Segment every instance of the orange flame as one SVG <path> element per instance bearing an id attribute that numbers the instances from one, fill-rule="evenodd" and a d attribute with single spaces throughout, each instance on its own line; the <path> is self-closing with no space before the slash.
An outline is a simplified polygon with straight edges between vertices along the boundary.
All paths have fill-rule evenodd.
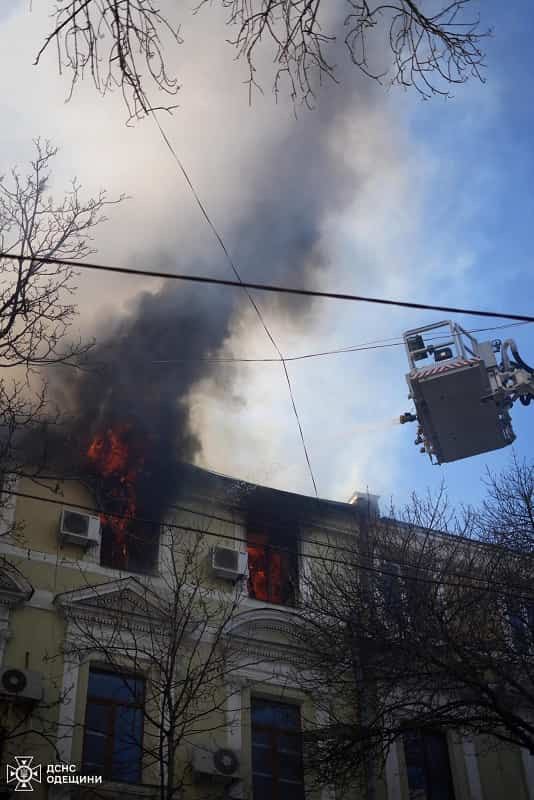
<path id="1" fill-rule="evenodd" d="M 270 544 L 267 536 L 260 534 L 251 534 L 247 543 L 249 574 L 248 588 L 251 596 L 259 600 L 280 604 L 284 602 L 284 592 L 288 590 L 286 585 L 289 574 L 289 567 L 287 554 L 279 551 Z"/>
<path id="2" fill-rule="evenodd" d="M 136 514 L 137 506 L 135 488 L 138 475 L 143 466 L 144 460 L 142 456 L 134 456 L 128 442 L 129 426 L 123 425 L 95 435 L 87 451 L 87 456 L 98 473 L 104 478 L 113 481 L 108 496 L 120 501 L 118 511 L 121 517 L 102 514 L 101 518 L 103 523 L 111 527 L 115 544 L 119 554 L 122 565 L 126 564 L 128 553 L 126 536 L 132 520 Z"/>

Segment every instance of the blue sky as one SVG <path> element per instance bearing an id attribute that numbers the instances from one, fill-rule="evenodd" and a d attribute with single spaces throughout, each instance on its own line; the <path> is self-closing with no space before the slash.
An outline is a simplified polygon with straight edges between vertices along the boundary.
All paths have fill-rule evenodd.
<path id="1" fill-rule="evenodd" d="M 354 199 L 321 219 L 321 236 L 331 264 L 320 285 L 358 293 L 532 314 L 531 232 L 533 216 L 532 90 L 534 24 L 525 2 L 509 7 L 490 1 L 481 7 L 483 21 L 496 30 L 487 44 L 486 84 L 472 81 L 455 89 L 453 99 L 423 101 L 412 91 L 372 89 L 359 106 L 349 106 L 331 136 L 330 146 L 355 180 Z M 64 102 L 68 86 L 50 53 L 38 70 L 31 64 L 49 20 L 44 6 L 29 14 L 26 2 L 12 2 L 8 18 L 0 14 L 0 113 L 11 122 L 0 131 L 0 168 L 29 159 L 33 136 L 51 137 L 60 148 L 55 185 L 61 187 L 74 172 L 90 192 L 104 186 L 133 196 L 97 236 L 98 258 L 111 263 L 140 264 L 157 251 L 174 268 L 168 253 L 180 252 L 191 258 L 218 259 L 216 245 L 154 128 L 147 121 L 126 129 L 119 94 L 100 99 L 88 84 L 82 84 L 68 105 Z M 414 427 L 393 425 L 393 418 L 409 408 L 405 378 L 407 363 L 400 347 L 291 363 L 290 372 L 320 496 L 343 500 L 355 489 L 368 489 L 401 505 L 412 491 L 436 490 L 443 479 L 454 503 L 478 502 L 485 469 L 499 470 L 510 460 L 510 449 L 437 468 L 413 446 Z M 305 111 L 296 122 L 287 103 L 276 104 L 268 92 L 250 107 L 240 65 L 235 63 L 214 14 L 199 40 L 198 20 L 185 27 L 186 42 L 173 61 L 183 81 L 178 112 L 164 123 L 212 216 L 240 256 L 240 241 L 231 239 L 236 220 L 242 219 L 277 165 L 266 160 L 265 151 L 296 138 L 314 119 Z M 195 388 L 191 396 L 192 421 L 204 438 L 201 465 L 251 480 L 310 494 L 311 487 L 283 376 L 276 364 L 236 367 L 228 387 L 209 381 Z M 319 304 L 307 325 L 295 325 L 290 317 L 267 307 L 266 318 L 284 353 L 294 355 L 400 336 L 405 329 L 437 320 L 441 315 L 345 304 Z M 78 297 L 81 333 L 98 332 L 100 320 L 120 317 L 139 289 L 156 289 L 155 283 L 82 276 Z M 271 356 L 270 346 L 248 310 L 244 308 L 225 347 L 235 355 Z M 529 458 L 534 438 L 533 410 L 519 406 L 513 412 L 517 456 Z M 534 361 L 534 326 L 512 329 L 524 359 Z M 465 328 L 482 326 L 476 318 L 457 318 Z"/>
<path id="2" fill-rule="evenodd" d="M 533 187 L 534 156 L 532 141 L 533 112 L 531 83 L 534 63 L 532 53 L 532 20 L 524 3 L 505 8 L 500 3 L 487 3 L 482 10 L 483 18 L 494 27 L 495 33 L 487 48 L 486 85 L 472 84 L 457 89 L 455 99 L 442 103 L 426 102 L 414 108 L 411 120 L 412 130 L 424 149 L 430 148 L 441 161 L 439 182 L 446 187 L 445 197 L 437 200 L 437 207 L 428 209 L 428 233 L 430 241 L 443 236 L 450 236 L 460 250 L 471 250 L 472 262 L 461 281 L 449 280 L 445 268 L 435 282 L 440 288 L 433 299 L 447 303 L 532 315 L 533 281 L 531 231 L 533 216 Z M 436 487 L 444 479 L 452 499 L 458 502 L 476 502 L 482 494 L 481 479 L 487 467 L 496 472 L 510 463 L 510 448 L 433 469 L 419 460 L 419 454 L 407 448 L 401 493 L 406 493 L 411 485 Z M 530 459 L 533 448 L 534 426 L 531 409 L 517 405 L 512 411 L 513 423 L 517 438 L 514 448 L 519 458 Z M 527 326 L 487 335 L 488 337 L 514 335 L 526 362 L 534 360 L 534 328 Z M 457 319 L 465 328 L 485 325 L 485 321 L 465 317 Z"/>

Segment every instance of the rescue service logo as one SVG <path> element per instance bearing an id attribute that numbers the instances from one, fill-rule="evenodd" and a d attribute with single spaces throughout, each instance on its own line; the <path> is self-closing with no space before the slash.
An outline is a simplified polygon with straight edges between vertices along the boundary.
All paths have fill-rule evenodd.
<path id="1" fill-rule="evenodd" d="M 7 784 L 14 784 L 14 792 L 33 792 L 36 784 L 41 784 L 43 768 L 40 764 L 33 766 L 34 756 L 14 756 L 15 765 L 9 764 L 6 767 Z M 102 776 L 86 775 L 78 775 L 76 765 L 68 763 L 46 764 L 46 784 L 71 784 L 82 785 L 102 783 Z"/>
<path id="2" fill-rule="evenodd" d="M 33 782 L 41 783 L 41 765 L 32 766 L 33 756 L 15 756 L 14 758 L 16 765 L 7 765 L 7 784 L 15 783 L 14 789 L 16 792 L 23 791 L 34 791 Z"/>

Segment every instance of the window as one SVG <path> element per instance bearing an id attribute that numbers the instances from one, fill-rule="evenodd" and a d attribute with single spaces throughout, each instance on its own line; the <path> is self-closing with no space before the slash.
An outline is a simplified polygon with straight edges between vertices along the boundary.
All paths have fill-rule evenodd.
<path id="1" fill-rule="evenodd" d="M 385 560 L 378 560 L 376 568 L 377 574 L 375 580 L 375 596 L 378 610 L 382 613 L 382 621 L 400 632 L 409 625 L 417 625 L 422 617 L 428 626 L 428 611 L 436 608 L 437 596 L 437 591 L 432 581 L 432 575 L 423 567 L 407 565 Z"/>
<path id="2" fill-rule="evenodd" d="M 248 590 L 250 597 L 267 602 L 285 605 L 294 605 L 296 598 L 297 576 L 297 560 L 296 540 L 283 535 L 277 532 L 263 533 L 252 533 L 247 535 L 248 567 L 249 571 Z"/>
<path id="3" fill-rule="evenodd" d="M 395 562 L 379 560 L 376 567 L 377 571 L 374 580 L 376 609 L 382 624 L 393 632 L 397 632 L 404 627 L 403 624 L 405 608 L 405 594 L 402 583 L 400 567 Z"/>
<path id="4" fill-rule="evenodd" d="M 378 579 L 379 581 L 381 598 L 384 606 L 384 611 L 388 614 L 397 614 L 402 607 L 403 597 L 400 576 L 400 568 L 396 563 L 386 561 L 381 563 Z"/>
<path id="5" fill-rule="evenodd" d="M 410 730 L 404 736 L 404 748 L 410 800 L 454 800 L 454 793 L 451 774 L 447 741 L 445 734 L 438 731 L 430 731 Z"/>
<path id="6" fill-rule="evenodd" d="M 85 720 L 85 730 L 82 761 L 84 772 L 101 776 L 107 779 L 135 783 L 141 780 L 143 717 L 145 686 L 144 678 L 96 669 L 90 669 Z"/>
<path id="7" fill-rule="evenodd" d="M 108 522 L 104 522 L 101 529 L 101 549 L 100 562 L 102 566 L 143 574 L 154 574 L 157 568 L 159 535 L 159 529 L 155 526 L 135 524 L 131 523 L 130 527 L 124 530 Z"/>
<path id="8" fill-rule="evenodd" d="M 304 800 L 304 791 L 300 710 L 299 706 L 257 699 L 253 699 L 251 708 L 252 726 L 252 750 L 253 800 Z"/>
<path id="9" fill-rule="evenodd" d="M 516 651 L 521 654 L 527 653 L 534 643 L 534 603 L 521 603 L 519 599 L 515 598 L 508 598 L 507 607 L 508 620 L 510 625 L 513 645 Z"/>

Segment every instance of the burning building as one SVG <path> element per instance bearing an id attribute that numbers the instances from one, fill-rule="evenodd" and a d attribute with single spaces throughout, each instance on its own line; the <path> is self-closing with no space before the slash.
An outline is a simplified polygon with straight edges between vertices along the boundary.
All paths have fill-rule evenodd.
<path id="1" fill-rule="evenodd" d="M 43 444 L 54 481 L 19 482 L 20 500 L 9 512 L 26 525 L 24 542 L 2 537 L 14 567 L 0 578 L 0 651 L 10 701 L 24 712 L 49 700 L 50 727 L 37 743 L 30 737 L 27 751 L 44 763 L 57 761 L 80 766 L 85 777 L 97 774 L 106 782 L 100 797 L 187 798 L 191 782 L 224 789 L 234 798 L 303 798 L 305 789 L 299 733 L 304 718 L 315 714 L 287 679 L 299 645 L 296 621 L 309 538 L 326 537 L 354 537 L 354 507 L 259 487 L 193 467 L 202 449 L 202 435 L 191 426 L 191 391 L 206 379 L 227 391 L 233 380 L 217 363 L 248 300 L 244 292 L 164 283 L 139 295 L 126 311 L 99 329 L 99 338 L 82 373 L 59 366 L 50 376 L 51 393 L 64 416 L 62 427 L 50 430 Z M 371 97 L 345 84 L 332 89 L 313 117 L 301 119 L 295 136 L 268 143 L 259 159 L 264 167 L 253 176 L 254 198 L 224 237 L 244 279 L 309 286 L 326 267 L 331 254 L 323 238 L 324 225 L 336 211 L 353 207 L 362 183 L 368 179 L 368 165 L 349 165 L 332 143 L 341 130 L 347 135 L 346 148 L 354 145 L 346 107 L 374 110 Z M 224 620 L 220 641 L 230 639 L 242 656 L 236 667 L 214 687 L 192 673 L 191 645 L 208 626 L 201 609 L 194 634 L 176 644 L 176 631 L 191 634 L 190 586 L 175 588 L 172 624 L 161 617 L 173 579 L 161 554 L 166 522 L 176 530 L 176 550 L 183 550 L 202 533 L 210 544 L 202 554 L 204 585 L 192 584 L 199 595 L 204 588 L 227 599 L 238 595 L 239 618 Z M 169 718 L 181 725 L 191 717 L 191 707 L 164 707 L 175 696 L 192 697 L 193 705 L 202 690 L 216 700 L 206 723 L 214 736 L 191 756 L 191 741 L 182 742 L 189 760 L 181 765 L 188 782 L 176 779 L 178 758 L 145 753 L 153 730 L 143 727 L 149 699 L 161 702 L 160 741 L 165 739 Z M 312 310 L 307 300 L 260 299 L 262 311 L 290 313 L 294 325 L 305 321 Z M 227 261 L 212 255 L 186 261 L 193 273 L 228 274 Z M 146 257 L 148 267 L 181 266 L 185 254 L 174 251 Z M 387 763 L 392 796 L 399 797 L 399 754 Z M 167 669 L 167 684 L 154 690 L 154 674 Z M 501 796 L 513 796 L 505 781 L 500 786 Z M 120 653 L 109 661 L 110 642 Z M 152 653 L 146 641 L 163 647 Z M 191 797 L 206 796 L 193 786 Z M 452 763 L 463 763 L 460 749 Z"/>
<path id="2" fill-rule="evenodd" d="M 317 500 L 281 492 L 212 473 L 184 463 L 175 465 L 173 475 L 174 495 L 167 507 L 166 520 L 177 534 L 169 545 L 165 526 L 149 526 L 151 508 L 150 486 L 151 440 L 140 439 L 129 425 L 122 424 L 91 435 L 82 453 L 83 480 L 62 482 L 63 503 L 58 501 L 57 481 L 19 479 L 18 490 L 37 499 L 20 499 L 14 513 L 25 520 L 30 549 L 11 544 L 15 562 L 24 568 L 10 592 L 23 611 L 43 616 L 29 644 L 25 616 L 15 605 L 9 619 L 14 631 L 3 663 L 21 667 L 29 688 L 20 701 L 23 712 L 46 683 L 47 696 L 55 697 L 50 670 L 60 670 L 59 691 L 68 686 L 74 699 L 61 707 L 60 726 L 54 733 L 62 760 L 79 764 L 83 774 L 102 775 L 103 787 L 95 787 L 99 797 L 134 796 L 141 786 L 150 800 L 162 797 L 153 767 L 143 761 L 141 717 L 150 698 L 167 698 L 166 686 L 148 683 L 157 665 L 164 666 L 176 646 L 177 670 L 169 679 L 178 696 L 183 676 L 185 698 L 193 691 L 194 675 L 182 673 L 191 653 L 189 626 L 177 646 L 183 618 L 190 614 L 185 586 L 179 583 L 169 606 L 167 596 L 183 566 L 174 575 L 168 568 L 169 547 L 175 548 L 181 558 L 199 536 L 210 546 L 198 551 L 204 570 L 188 574 L 189 590 L 196 588 L 193 575 L 203 575 L 195 590 L 206 588 L 224 598 L 240 597 L 238 607 L 223 621 L 230 651 L 224 651 L 224 664 L 240 663 L 242 642 L 253 648 L 252 661 L 263 676 L 262 655 L 265 648 L 283 660 L 286 636 L 293 642 L 295 613 L 306 532 L 321 513 Z M 236 787 L 240 781 L 242 796 L 252 797 L 252 784 L 261 779 L 244 771 L 242 751 L 226 732 L 224 719 L 219 719 L 221 686 L 208 683 L 223 678 L 212 665 L 195 691 L 214 699 L 214 707 L 206 722 L 221 733 L 192 751 L 192 764 L 177 762 L 176 769 L 188 769 L 196 788 L 209 788 L 218 768 L 204 754 L 222 751 Z M 284 700 L 291 712 L 295 747 L 288 758 L 296 775 L 291 784 L 294 797 L 303 796 L 304 784 L 299 737 L 301 711 L 288 690 Z M 51 596 L 46 611 L 31 607 L 31 584 L 21 582 L 24 570 L 30 574 L 37 565 L 38 603 Z M 186 704 L 179 718 L 202 733 L 202 724 Z M 239 717 L 242 700 L 229 693 L 227 713 Z M 254 737 L 260 737 L 261 716 L 272 711 L 264 706 L 255 708 Z M 352 506 L 322 503 L 335 513 L 354 518 Z M 46 658 L 57 640 L 61 655 L 53 668 Z M 168 635 L 166 616 L 176 604 L 179 612 Z M 269 640 L 272 624 L 283 633 L 279 644 Z M 202 625 L 203 604 L 195 613 L 196 624 Z M 105 510 L 97 516 L 91 509 L 93 504 Z M 32 740 L 29 752 L 41 753 Z M 53 759 L 43 750 L 42 763 Z M 52 729 L 56 712 L 51 708 Z M 59 552 L 52 564 L 50 555 Z"/>
<path id="3" fill-rule="evenodd" d="M 187 583 L 172 584 L 184 572 L 169 572 L 166 560 L 159 557 L 150 568 L 133 534 L 141 524 L 143 546 L 166 536 L 144 527 L 143 476 L 152 452 L 126 425 L 92 436 L 83 454 L 87 475 L 92 475 L 107 509 L 98 519 L 85 510 L 93 500 L 90 491 L 75 481 L 63 484 L 63 508 L 54 481 L 41 481 L 37 487 L 27 478 L 21 479 L 13 518 L 26 523 L 24 546 L 4 532 L 1 545 L 9 548 L 10 563 L 0 562 L 0 599 L 5 610 L 0 617 L 0 710 L 2 724 L 37 718 L 47 737 L 16 729 L 16 738 L 4 737 L 8 764 L 22 748 L 42 764 L 56 761 L 56 748 L 63 763 L 74 765 L 68 774 L 85 785 L 68 787 L 70 800 L 111 800 L 115 797 L 167 800 L 179 791 L 184 800 L 220 796 L 221 785 L 237 798 L 313 797 L 303 765 L 302 727 L 318 717 L 313 703 L 304 696 L 294 672 L 300 668 L 303 577 L 324 543 L 336 556 L 358 537 L 360 513 L 376 507 L 365 495 L 350 503 L 336 503 L 260 487 L 182 463 L 172 477 L 177 488 L 166 518 L 177 527 L 175 539 L 166 543 L 180 554 L 195 537 L 205 537 L 210 547 L 197 551 L 204 569 L 188 574 Z M 478 794 L 479 800 L 500 796 L 523 796 L 532 785 L 518 750 L 505 749 L 490 757 L 485 750 L 480 759 L 472 743 L 420 730 L 390 747 L 377 797 L 405 799 L 425 785 L 443 786 L 446 800 L 467 796 L 468 780 L 496 787 L 497 794 Z M 191 626 L 190 598 L 205 589 L 226 601 L 216 609 L 223 621 L 202 619 L 209 610 L 202 601 Z M 197 651 L 198 666 L 190 655 L 198 640 L 204 659 L 214 641 L 223 648 L 221 659 L 206 666 Z M 34 797 L 45 800 L 40 784 L 35 785 Z M 176 697 L 184 699 L 181 706 L 166 705 Z M 102 785 L 91 787 L 94 775 Z"/>
<path id="4" fill-rule="evenodd" d="M 124 311 L 105 321 L 99 320 L 97 341 L 81 373 L 59 366 L 48 374 L 50 390 L 63 417 L 70 413 L 62 434 L 70 446 L 61 448 L 53 435 L 46 455 L 60 474 L 80 474 L 91 481 L 104 512 L 107 543 L 105 547 L 111 560 L 132 559 L 137 538 L 151 539 L 150 526 L 129 534 L 139 518 L 149 522 L 164 519 L 176 495 L 176 470 L 181 463 L 198 463 L 204 433 L 191 426 L 191 393 L 207 380 L 223 406 L 232 402 L 233 371 L 217 363 L 237 326 L 243 324 L 243 309 L 251 306 L 245 291 L 163 281 L 151 290 L 140 293 Z M 333 216 L 352 207 L 367 176 L 367 168 L 340 158 L 336 144 L 342 134 L 350 147 L 354 133 L 347 119 L 347 108 L 355 108 L 362 117 L 375 106 L 374 89 L 349 81 L 332 86 L 313 115 L 291 122 L 292 135 L 269 136 L 247 179 L 253 188 L 253 201 L 239 206 L 225 232 L 225 244 L 243 279 L 310 286 L 327 270 L 333 255 L 323 231 Z M 202 250 L 185 241 L 181 247 L 159 245 L 136 256 L 139 267 L 202 274 L 231 275 L 227 258 L 209 239 Z M 309 324 L 314 309 L 309 298 L 255 296 L 254 301 L 268 320 L 290 317 L 292 326 Z M 123 514 L 129 524 L 114 523 L 112 514 Z M 248 323 L 262 329 L 255 314 Z M 197 230 L 190 237 L 198 239 Z"/>

